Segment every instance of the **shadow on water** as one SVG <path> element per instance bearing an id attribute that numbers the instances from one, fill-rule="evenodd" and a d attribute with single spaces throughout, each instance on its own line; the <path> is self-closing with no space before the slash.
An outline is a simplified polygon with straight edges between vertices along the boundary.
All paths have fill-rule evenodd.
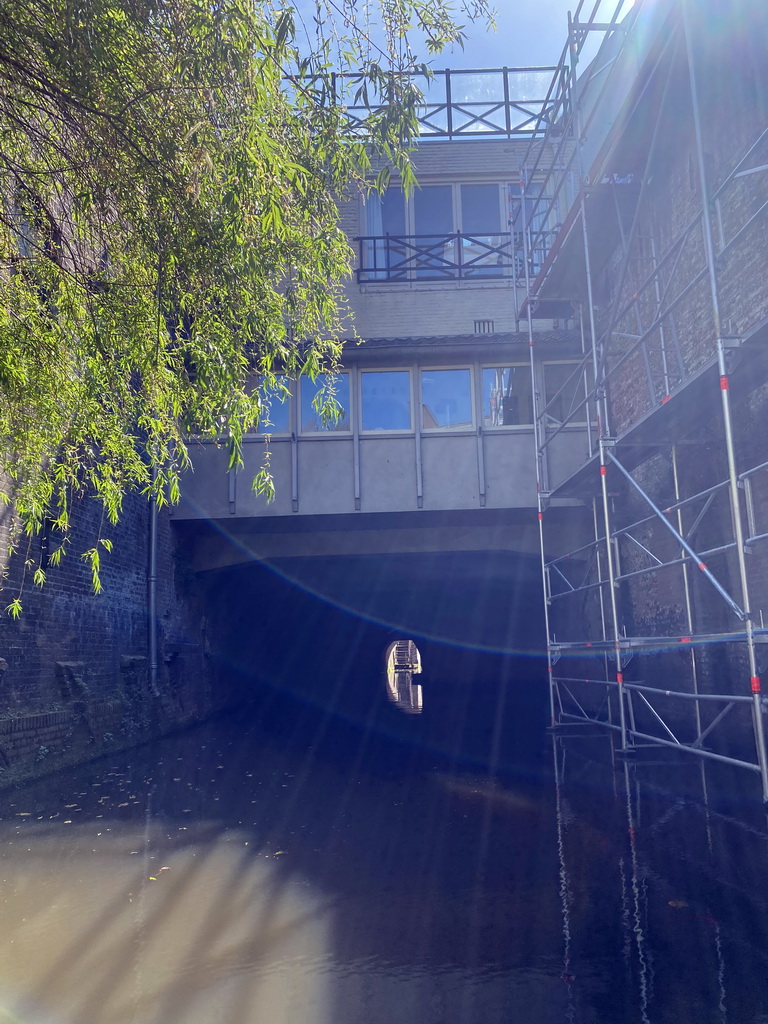
<path id="1" fill-rule="evenodd" d="M 541 666 L 531 661 L 419 639 L 424 667 L 424 714 L 403 716 L 388 702 L 380 675 L 388 628 L 306 600 L 303 620 L 272 615 L 272 641 L 247 670 L 248 637 L 240 621 L 228 652 L 251 702 L 236 714 L 176 737 L 7 794 L 0 827 L 4 935 L 0 974 L 0 1007 L 22 1024 L 451 1024 L 585 1024 L 760 1023 L 768 1012 L 766 846 L 764 819 L 723 799 L 701 802 L 702 777 L 685 775 L 688 797 L 669 796 L 663 786 L 681 787 L 665 765 L 655 770 L 612 764 L 606 738 L 553 740 L 546 735 Z"/>

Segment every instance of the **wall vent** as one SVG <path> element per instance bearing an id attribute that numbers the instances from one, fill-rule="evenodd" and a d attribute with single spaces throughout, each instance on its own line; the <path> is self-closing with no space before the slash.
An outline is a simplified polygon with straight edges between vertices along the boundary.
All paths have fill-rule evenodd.
<path id="1" fill-rule="evenodd" d="M 495 325 L 493 320 L 474 320 L 474 334 L 485 334 L 494 333 L 495 329 Z"/>

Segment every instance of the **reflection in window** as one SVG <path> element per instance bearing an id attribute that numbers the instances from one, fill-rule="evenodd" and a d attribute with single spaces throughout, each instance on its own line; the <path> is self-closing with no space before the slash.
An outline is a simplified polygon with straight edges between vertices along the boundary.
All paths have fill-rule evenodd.
<path id="1" fill-rule="evenodd" d="M 396 280 L 405 278 L 405 271 L 402 265 L 407 256 L 402 239 L 407 234 L 405 196 L 400 189 L 388 189 L 381 195 L 372 195 L 368 197 L 366 206 L 367 232 L 368 236 L 375 236 L 366 240 L 364 256 L 368 273 L 365 280 Z M 393 236 L 387 238 L 381 236 Z"/>
<path id="2" fill-rule="evenodd" d="M 410 372 L 406 370 L 386 370 L 384 371 L 361 371 L 361 427 L 363 431 L 391 430 L 411 431 L 411 403 Z"/>
<path id="3" fill-rule="evenodd" d="M 417 238 L 418 251 L 415 255 L 414 264 L 416 275 L 419 279 L 438 279 L 455 276 L 456 271 L 452 240 L 448 238 L 454 231 L 453 202 L 453 189 L 451 185 L 422 186 L 412 197 L 414 227 Z"/>
<path id="4" fill-rule="evenodd" d="M 263 383 L 260 389 L 262 397 L 262 414 L 258 426 L 258 432 L 264 434 L 281 434 L 290 432 L 290 397 L 286 390 L 289 385 L 289 379 L 283 375 L 277 375 L 277 387 L 272 389 L 267 388 Z"/>
<path id="5" fill-rule="evenodd" d="M 501 219 L 499 186 L 495 184 L 468 185 L 460 185 L 461 227 L 463 234 L 462 243 L 461 261 L 465 277 L 501 276 L 503 255 L 499 248 L 505 241 L 501 235 Z"/>
<path id="6" fill-rule="evenodd" d="M 494 427 L 527 424 L 533 423 L 530 367 L 524 365 L 512 366 L 484 367 L 482 371 L 483 423 L 484 427 Z"/>
<path id="7" fill-rule="evenodd" d="M 544 368 L 546 410 L 548 419 L 562 424 L 566 419 L 576 422 L 586 422 L 587 416 L 583 401 L 585 396 L 583 368 L 579 369 L 577 363 L 545 363 Z"/>
<path id="8" fill-rule="evenodd" d="M 446 369 L 444 370 L 423 370 L 421 377 L 422 425 L 424 429 L 446 428 L 451 429 L 472 429 L 471 373 L 469 369 Z"/>
<path id="9" fill-rule="evenodd" d="M 300 424 L 302 432 L 337 432 L 350 430 L 350 390 L 348 373 L 341 373 L 337 375 L 321 374 L 313 381 L 305 377 L 301 378 L 301 401 L 300 405 L 301 415 Z M 322 406 L 329 403 L 338 407 L 338 419 L 333 416 L 331 409 L 323 415 Z"/>

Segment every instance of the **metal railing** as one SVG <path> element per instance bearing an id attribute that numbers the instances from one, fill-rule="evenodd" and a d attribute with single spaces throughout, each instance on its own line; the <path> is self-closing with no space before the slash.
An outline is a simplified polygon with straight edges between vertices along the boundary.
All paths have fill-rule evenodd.
<path id="1" fill-rule="evenodd" d="M 538 138 L 543 136 L 562 108 L 562 67 L 554 66 L 433 71 L 429 76 L 413 74 L 408 76 L 424 96 L 418 112 L 418 134 L 420 140 L 451 140 L 465 138 Z M 385 102 L 359 74 L 335 74 L 331 80 L 335 101 L 344 105 L 352 124 L 363 124 L 370 115 L 385 107 Z"/>
<path id="2" fill-rule="evenodd" d="M 525 268 L 521 243 L 509 232 L 479 235 L 457 232 L 440 234 L 398 235 L 394 234 L 358 236 L 354 240 L 358 245 L 357 283 L 386 282 L 464 280 L 480 280 L 512 278 L 518 281 L 525 281 Z M 537 272 L 546 257 L 546 248 L 539 248 L 529 255 L 529 274 Z M 550 242 L 554 232 L 550 232 L 547 236 L 543 236 L 545 245 Z"/>

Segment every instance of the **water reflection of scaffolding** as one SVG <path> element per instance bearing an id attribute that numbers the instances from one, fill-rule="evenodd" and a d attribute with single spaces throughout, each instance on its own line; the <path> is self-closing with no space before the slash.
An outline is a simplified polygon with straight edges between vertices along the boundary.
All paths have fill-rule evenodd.
<path id="1" fill-rule="evenodd" d="M 563 980 L 568 987 L 567 1020 L 578 1020 L 585 1016 L 581 1003 L 589 991 L 582 981 L 586 955 L 580 947 L 590 937 L 577 910 L 574 894 L 586 892 L 594 902 L 598 900 L 590 885 L 605 886 L 605 902 L 599 902 L 600 921 L 608 947 L 624 961 L 626 990 L 641 1022 L 671 1018 L 671 1007 L 664 1006 L 664 990 L 672 976 L 692 989 L 717 1012 L 706 1020 L 728 1021 L 727 984 L 738 987 L 740 978 L 733 970 L 742 936 L 728 933 L 718 916 L 716 904 L 733 898 L 732 851 L 748 845 L 756 872 L 763 869 L 765 832 L 713 809 L 710 803 L 705 762 L 699 764 L 701 789 L 693 785 L 694 799 L 682 799 L 641 781 L 639 766 L 615 755 L 614 742 L 611 746 L 614 786 L 601 788 L 605 799 L 596 810 L 593 790 L 583 788 L 591 770 L 600 771 L 603 767 L 590 760 L 577 740 L 559 733 L 552 735 L 559 884 L 563 934 Z M 680 916 L 697 920 L 699 926 L 691 932 L 699 959 L 709 964 L 705 990 L 658 955 L 677 933 L 674 918 Z M 667 845 L 682 833 L 704 826 L 707 843 L 697 845 L 696 876 L 681 849 L 680 865 L 690 887 L 681 892 L 677 887 L 681 872 L 665 861 Z M 600 867 L 600 881 L 579 874 L 593 865 L 581 857 L 594 814 L 602 829 L 601 841 L 609 846 L 615 877 Z M 727 855 L 724 891 L 716 895 L 711 884 L 723 876 L 717 853 Z M 745 878 L 741 889 L 750 891 L 750 882 Z M 730 939 L 730 958 L 726 956 L 726 939 Z M 682 964 L 692 953 L 681 951 Z M 759 899 L 751 909 L 760 912 Z M 578 801 L 587 796 L 587 808 Z M 587 966 L 593 954 L 586 952 Z M 594 850 L 595 836 L 588 846 Z"/>
<path id="2" fill-rule="evenodd" d="M 707 38 L 707 5 L 682 0 L 638 1 L 617 32 L 622 3 L 606 22 L 597 21 L 598 0 L 586 24 L 579 21 L 583 0 L 573 17 L 557 83 L 563 95 L 555 130 L 549 128 L 544 146 L 532 142 L 522 169 L 520 252 L 526 272 L 526 295 L 519 312 L 528 322 L 531 355 L 540 528 L 552 723 L 593 723 L 619 734 L 624 754 L 653 745 L 742 767 L 760 776 L 763 799 L 768 802 L 768 769 L 758 651 L 768 632 L 752 604 L 749 553 L 768 538 L 768 523 L 760 523 L 768 471 L 765 455 L 746 465 L 732 391 L 766 379 L 766 365 L 760 354 L 765 324 L 758 322 L 736 337 L 725 320 L 726 309 L 747 324 L 740 267 L 754 254 L 755 230 L 765 229 L 768 198 L 763 184 L 768 168 L 768 126 L 756 124 L 738 91 L 716 98 L 747 137 L 739 150 L 719 147 L 717 177 L 704 139 L 714 107 L 703 100 L 715 56 L 736 75 L 737 47 Z M 579 316 L 583 356 L 573 375 L 584 383 L 563 417 L 556 420 L 536 378 L 536 319 Z M 677 572 L 680 626 L 638 635 L 622 596 L 646 575 Z M 564 557 L 547 558 L 547 511 L 565 500 L 591 506 L 593 539 Z M 680 229 L 658 224 L 659 194 L 673 160 L 670 149 L 690 139 L 688 204 L 698 204 Z M 739 648 L 747 680 L 741 692 L 729 693 L 703 682 L 704 650 Z M 706 427 L 723 452 L 723 470 L 698 486 L 688 486 L 705 469 L 691 440 L 704 411 Z M 585 462 L 566 476 L 552 474 L 552 457 L 560 437 L 583 429 Z M 747 710 L 755 757 L 735 756 L 727 742 L 714 749 L 722 724 Z M 670 686 L 624 676 L 631 659 L 647 655 L 672 661 Z M 578 57 L 588 35 L 606 36 L 596 61 L 577 79 Z M 554 628 L 580 599 L 578 635 L 558 639 Z M 540 268 L 531 257 L 566 208 L 562 224 Z M 708 587 L 722 614 L 696 612 L 701 585 Z M 594 605 L 598 635 L 584 635 L 584 608 Z M 768 32 L 754 1 L 738 5 Z M 715 526 L 724 534 L 704 542 L 704 531 Z M 685 317 L 695 341 L 682 337 Z M 699 341 L 711 337 L 707 352 Z"/>

